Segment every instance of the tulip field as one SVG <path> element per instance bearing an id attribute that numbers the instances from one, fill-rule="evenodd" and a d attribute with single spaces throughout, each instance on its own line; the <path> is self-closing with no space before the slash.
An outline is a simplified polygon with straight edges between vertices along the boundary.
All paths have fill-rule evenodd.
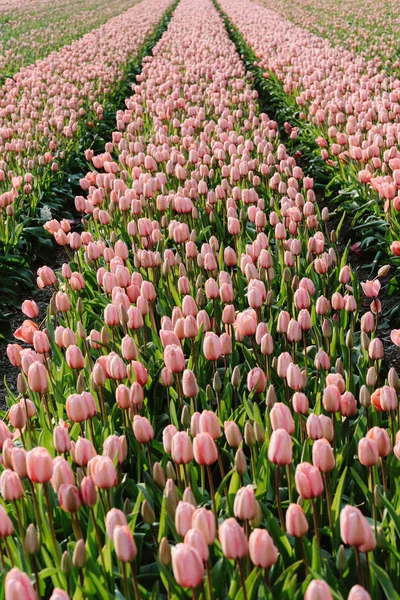
<path id="1" fill-rule="evenodd" d="M 0 600 L 304 600 L 400 600 L 400 83 L 397 50 L 399 24 L 395 2 L 356 0 L 348 4 L 274 0 L 55 0 L 0 1 L 0 253 L 2 349 L 9 363 L 0 400 Z"/>

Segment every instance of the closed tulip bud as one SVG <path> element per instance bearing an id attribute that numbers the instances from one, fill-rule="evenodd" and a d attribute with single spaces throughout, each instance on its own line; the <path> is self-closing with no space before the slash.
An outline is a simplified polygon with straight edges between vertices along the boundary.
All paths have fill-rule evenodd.
<path id="1" fill-rule="evenodd" d="M 254 430 L 249 421 L 248 420 L 245 424 L 244 433 L 244 438 L 246 445 L 250 447 L 255 446 L 256 442 L 256 439 L 255 435 Z"/>
<path id="2" fill-rule="evenodd" d="M 308 586 L 303 600 L 333 600 L 328 584 L 321 580 L 313 580 Z"/>
<path id="3" fill-rule="evenodd" d="M 155 516 L 154 511 L 150 505 L 147 501 L 148 500 L 144 500 L 142 505 L 141 512 L 143 520 L 143 521 L 149 525 L 152 525 L 156 519 L 156 514 Z"/>
<path id="4" fill-rule="evenodd" d="M 294 537 L 301 537 L 307 534 L 309 528 L 308 523 L 306 517 L 302 508 L 299 504 L 294 504 L 290 504 L 286 513 L 285 522 L 287 532 Z"/>
<path id="5" fill-rule="evenodd" d="M 344 543 L 350 546 L 357 546 L 358 548 L 367 542 L 371 533 L 371 529 L 367 520 L 358 508 L 349 505 L 342 509 L 340 516 L 340 534 Z"/>
<path id="6" fill-rule="evenodd" d="M 286 430 L 281 428 L 274 430 L 271 436 L 268 451 L 268 459 L 275 464 L 280 465 L 286 465 L 291 463 L 292 459 L 292 441 L 290 436 Z"/>
<path id="7" fill-rule="evenodd" d="M 296 490 L 302 498 L 307 499 L 315 498 L 319 496 L 323 493 L 323 484 L 320 472 L 317 468 L 308 463 L 304 462 L 297 465 L 295 475 Z"/>
<path id="8" fill-rule="evenodd" d="M 40 541 L 39 536 L 35 527 L 34 524 L 30 524 L 27 529 L 26 532 L 24 547 L 26 552 L 30 555 L 35 555 L 39 552 L 40 548 Z"/>
<path id="9" fill-rule="evenodd" d="M 80 487 L 82 499 L 85 505 L 91 507 L 95 506 L 97 499 L 97 493 L 95 485 L 93 479 L 90 477 L 84 477 L 81 482 L 81 487 Z"/>
<path id="10" fill-rule="evenodd" d="M 174 466 L 172 462 L 170 461 L 168 461 L 166 466 L 166 470 L 167 478 L 172 480 L 175 481 L 176 479 L 176 474 Z"/>
<path id="11" fill-rule="evenodd" d="M 240 488 L 236 494 L 234 504 L 234 513 L 236 517 L 242 520 L 250 520 L 255 518 L 257 512 L 256 501 L 253 487 L 249 484 L 248 486 Z"/>
<path id="12" fill-rule="evenodd" d="M 181 418 L 181 422 L 183 426 L 187 428 L 190 426 L 191 420 L 189 407 L 186 405 L 184 405 L 182 411 Z"/>
<path id="13" fill-rule="evenodd" d="M 115 550 L 117 557 L 120 561 L 124 563 L 131 562 L 135 560 L 137 554 L 137 550 L 135 542 L 131 531 L 128 525 L 117 525 L 114 530 L 113 535 L 113 539 Z"/>
<path id="14" fill-rule="evenodd" d="M 181 587 L 195 588 L 201 583 L 204 573 L 204 565 L 200 554 L 195 548 L 188 544 L 178 544 L 172 548 L 172 563 L 173 573 L 176 581 Z"/>
<path id="15" fill-rule="evenodd" d="M 236 388 L 237 389 L 239 388 L 241 380 L 240 370 L 238 366 L 236 366 L 233 371 L 231 379 L 232 386 Z"/>
<path id="16" fill-rule="evenodd" d="M 364 385 L 360 388 L 359 397 L 359 401 L 361 405 L 362 406 L 367 409 L 371 406 L 371 395 L 366 385 Z"/>
<path id="17" fill-rule="evenodd" d="M 154 437 L 154 432 L 153 428 L 151 424 L 146 417 L 143 417 L 139 415 L 135 415 L 134 418 L 133 428 L 134 434 L 138 442 L 145 444 L 149 443 Z"/>
<path id="18" fill-rule="evenodd" d="M 322 472 L 328 472 L 334 469 L 335 465 L 335 459 L 332 447 L 326 439 L 319 439 L 314 442 L 312 449 L 312 455 L 313 465 L 318 468 Z"/>
<path id="19" fill-rule="evenodd" d="M 224 555 L 228 558 L 235 560 L 245 557 L 248 553 L 248 541 L 243 529 L 233 517 L 226 520 L 219 526 L 218 533 L 219 540 L 221 544 Z"/>
<path id="20" fill-rule="evenodd" d="M 69 551 L 64 551 L 61 561 L 61 570 L 66 577 L 68 577 L 71 575 L 73 566 L 71 558 L 68 552 Z"/>
<path id="21" fill-rule="evenodd" d="M 254 529 L 250 535 L 249 540 L 249 552 L 252 563 L 256 566 L 266 569 L 270 568 L 274 564 L 275 564 L 278 558 L 278 552 L 268 531 L 261 529 Z"/>
<path id="22" fill-rule="evenodd" d="M 26 459 L 27 473 L 30 480 L 35 483 L 44 483 L 50 480 L 53 474 L 53 463 L 52 458 L 47 449 L 41 447 L 37 447 L 27 452 Z"/>
<path id="23" fill-rule="evenodd" d="M 352 331 L 350 330 L 349 330 L 346 335 L 346 339 L 345 341 L 347 348 L 352 349 L 354 346 L 354 336 Z"/>
<path id="24" fill-rule="evenodd" d="M 255 436 L 257 443 L 262 444 L 265 442 L 265 433 L 261 426 L 260 426 L 258 422 L 254 422 L 254 423 L 253 427 Z"/>
<path id="25" fill-rule="evenodd" d="M 242 441 L 242 436 L 239 429 L 237 425 L 234 421 L 225 421 L 224 426 L 224 432 L 228 443 L 232 448 L 237 449 L 240 445 Z"/>
<path id="26" fill-rule="evenodd" d="M 277 401 L 277 399 L 275 389 L 273 385 L 270 385 L 268 388 L 266 397 L 266 401 L 267 407 L 271 410 Z"/>
<path id="27" fill-rule="evenodd" d="M 12 568 L 7 574 L 5 578 L 4 588 L 3 590 L 5 594 L 5 600 L 16 600 L 20 599 L 27 600 L 37 600 L 37 595 L 27 574 L 16 568 Z"/>
<path id="28" fill-rule="evenodd" d="M 160 543 L 159 548 L 159 560 L 161 564 L 165 566 L 169 566 L 171 564 L 172 560 L 171 548 L 169 543 L 166 537 L 163 537 Z"/>
<path id="29" fill-rule="evenodd" d="M 348 597 L 348 600 L 371 600 L 371 596 L 370 595 L 363 587 L 359 585 L 356 585 L 351 588 L 350 593 Z"/>
<path id="30" fill-rule="evenodd" d="M 346 552 L 344 547 L 342 543 L 339 547 L 336 558 L 336 566 L 339 572 L 342 573 L 346 570 L 348 565 L 348 561 L 346 556 Z"/>
<path id="31" fill-rule="evenodd" d="M 388 380 L 389 386 L 393 388 L 398 392 L 400 391 L 400 379 L 396 371 L 392 366 L 389 370 L 388 375 Z"/>
<path id="32" fill-rule="evenodd" d="M 235 455 L 234 463 L 236 472 L 241 476 L 242 476 L 246 473 L 247 467 L 246 458 L 242 448 L 238 448 Z"/>
<path id="33" fill-rule="evenodd" d="M 171 448 L 171 452 L 172 458 L 176 464 L 186 464 L 190 463 L 193 459 L 193 448 L 191 440 L 187 432 L 178 432 L 172 437 Z"/>
<path id="34" fill-rule="evenodd" d="M 186 533 L 191 527 L 192 522 L 192 518 L 195 508 L 191 503 L 179 501 L 175 513 L 175 526 L 178 533 L 181 537 L 184 537 Z"/>
<path id="35" fill-rule="evenodd" d="M 358 444 L 358 456 L 360 463 L 366 466 L 373 466 L 379 462 L 379 456 L 377 443 L 374 439 L 362 438 Z"/>
<path id="36" fill-rule="evenodd" d="M 159 488 L 164 489 L 165 485 L 165 475 L 161 465 L 158 461 L 153 464 L 152 476 L 154 481 Z"/>
<path id="37" fill-rule="evenodd" d="M 398 406 L 398 399 L 396 390 L 394 388 L 385 385 L 381 389 L 380 402 L 382 410 L 388 412 L 392 411 L 396 411 Z"/>
<path id="38" fill-rule="evenodd" d="M 171 478 L 167 480 L 164 492 L 166 497 L 167 505 L 167 509 L 168 513 L 172 519 L 175 519 L 175 512 L 177 507 L 180 500 L 174 483 Z"/>
<path id="39" fill-rule="evenodd" d="M 193 493 L 190 487 L 186 487 L 188 488 L 185 488 L 182 499 L 185 502 L 187 502 L 191 504 L 196 508 L 197 508 L 197 503 Z"/>
<path id="40" fill-rule="evenodd" d="M 77 543 L 74 550 L 72 560 L 72 562 L 75 567 L 75 568 L 82 569 L 86 564 L 86 552 L 85 543 L 83 539 L 79 539 Z"/>

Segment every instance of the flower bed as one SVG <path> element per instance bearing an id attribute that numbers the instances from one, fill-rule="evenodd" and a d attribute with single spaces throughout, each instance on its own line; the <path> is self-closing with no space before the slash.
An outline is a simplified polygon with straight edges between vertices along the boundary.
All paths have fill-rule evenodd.
<path id="1" fill-rule="evenodd" d="M 37 285 L 55 290 L 44 323 L 33 301 L 22 305 L 27 319 L 14 335 L 19 342 L 6 349 L 12 364 L 20 366 L 19 396 L 8 396 L 10 408 L 0 425 L 3 465 L 0 488 L 3 497 L 1 543 L 6 600 L 23 588 L 26 598 L 47 597 L 57 600 L 86 596 L 152 598 L 274 598 L 339 599 L 398 598 L 398 535 L 400 435 L 398 431 L 398 377 L 393 368 L 385 374 L 379 328 L 380 279 L 388 272 L 383 266 L 376 280 L 359 282 L 329 231 L 329 211 L 319 211 L 312 178 L 305 176 L 278 137 L 278 124 L 260 111 L 256 92 L 211 0 L 181 0 L 167 30 L 144 65 L 125 110 L 117 112 L 113 138 L 99 155 L 88 149 L 86 157 L 93 167 L 80 182 L 82 192 L 74 201 L 82 218 L 83 232 L 71 231 L 69 222 L 49 221 L 45 227 L 69 250 L 72 259 L 56 274 L 47 266 L 38 271 Z M 393 344 L 400 345 L 399 331 L 392 331 Z"/>

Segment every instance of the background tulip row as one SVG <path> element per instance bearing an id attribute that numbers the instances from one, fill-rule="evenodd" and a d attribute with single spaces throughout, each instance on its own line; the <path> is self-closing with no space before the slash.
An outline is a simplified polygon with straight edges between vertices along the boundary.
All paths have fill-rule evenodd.
<path id="1" fill-rule="evenodd" d="M 132 6 L 132 2 L 126 0 L 122 2 L 99 0 L 69 0 L 68 2 L 43 0 L 37 2 L 30 0 L 18 1 L 8 0 L 0 4 L 0 22 L 2 26 L 0 32 L 0 80 L 4 81 L 7 77 L 11 77 L 22 68 L 48 56 L 52 51 L 56 51 L 62 46 L 66 45 Z"/>
<path id="2" fill-rule="evenodd" d="M 120 15 L 110 19 L 103 25 L 32 65 L 20 70 L 1 84 L 0 92 L 0 274 L 3 282 L 0 307 L 14 304 L 23 289 L 34 283 L 29 267 L 36 255 L 48 259 L 52 245 L 41 225 L 55 213 L 59 216 L 71 217 L 71 207 L 67 205 L 77 185 L 84 162 L 83 152 L 86 146 L 102 142 L 114 115 L 128 92 L 131 79 L 140 68 L 141 58 L 148 53 L 164 29 L 172 3 L 167 0 L 160 2 L 144 0 Z"/>
<path id="3" fill-rule="evenodd" d="M 298 151 L 304 154 L 313 174 L 323 184 L 323 194 L 339 212 L 344 211 L 351 220 L 353 242 L 356 235 L 358 239 L 354 251 L 364 251 L 367 258 L 385 254 L 398 269 L 400 249 L 399 151 L 397 147 L 399 131 L 398 93 L 400 81 L 397 76 L 397 64 L 390 49 L 396 38 L 391 28 L 379 42 L 372 34 L 364 44 L 365 51 L 356 52 L 352 47 L 335 46 L 326 28 L 324 37 L 313 34 L 296 20 L 296 24 L 284 17 L 279 0 L 267 2 L 267 9 L 261 2 L 242 4 L 236 0 L 222 0 L 219 5 L 226 15 L 231 25 L 238 29 L 232 32 L 255 72 L 260 86 L 284 124 L 286 134 Z M 390 294 L 398 293 L 398 278 L 393 278 L 389 290 Z M 377 13 L 382 16 L 387 6 L 377 2 Z M 312 28 L 313 18 L 307 24 Z M 340 13 L 339 21 L 346 18 Z"/>
<path id="4" fill-rule="evenodd" d="M 278 124 L 260 110 L 258 95 L 212 0 L 180 0 L 164 35 L 144 63 L 124 109 L 116 113 L 116 129 L 100 154 L 87 149 L 88 169 L 74 203 L 82 223 L 51 219 L 44 225 L 70 257 L 57 274 L 46 265 L 37 272 L 37 286 L 54 292 L 45 316 L 30 299 L 21 306 L 26 319 L 14 334 L 17 342 L 6 347 L 10 363 L 19 368 L 18 393 L 7 398 L 9 408 L 0 424 L 2 459 L 0 482 L 0 598 L 52 598 L 216 598 L 397 599 L 400 578 L 397 548 L 400 534 L 398 485 L 400 452 L 398 393 L 400 382 L 395 369 L 386 370 L 381 336 L 381 281 L 391 268 L 383 264 L 374 280 L 360 282 L 348 262 L 348 249 L 340 246 L 327 209 L 320 210 L 312 177 L 306 176 L 278 135 Z M 392 330 L 393 344 L 400 346 L 399 330 Z"/>

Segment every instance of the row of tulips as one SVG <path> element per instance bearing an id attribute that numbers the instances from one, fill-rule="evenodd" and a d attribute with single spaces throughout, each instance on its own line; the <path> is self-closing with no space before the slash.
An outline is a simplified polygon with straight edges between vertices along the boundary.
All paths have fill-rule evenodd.
<path id="1" fill-rule="evenodd" d="M 296 0 L 289 4 L 282 0 L 263 0 L 263 4 L 270 10 L 277 12 L 283 17 L 293 22 L 298 26 L 309 30 L 316 35 L 327 38 L 336 46 L 342 47 L 368 59 L 373 58 L 380 58 L 383 67 L 390 69 L 398 69 L 400 65 L 397 59 L 395 50 L 399 33 L 399 24 L 397 18 L 395 1 L 384 2 L 372 0 L 357 0 L 344 6 L 339 4 L 338 0 L 328 0 L 323 6 L 316 0 L 309 0 L 306 4 L 301 0 Z"/>
<path id="2" fill-rule="evenodd" d="M 221 0 L 220 6 L 252 51 L 256 65 L 267 89 L 277 96 L 286 110 L 288 122 L 285 126 L 292 140 L 298 138 L 306 144 L 311 155 L 318 155 L 330 179 L 329 187 L 339 191 L 336 199 L 340 209 L 347 208 L 359 220 L 362 215 L 370 218 L 360 225 L 362 233 L 368 225 L 371 232 L 370 245 L 378 245 L 396 261 L 400 253 L 400 198 L 399 194 L 400 158 L 397 146 L 399 133 L 399 97 L 400 81 L 393 70 L 385 70 L 378 54 L 370 58 L 333 45 L 330 41 L 294 24 L 261 4 L 248 1 L 244 6 L 237 0 Z"/>
<path id="3" fill-rule="evenodd" d="M 123 111 L 116 113 L 116 129 L 102 154 L 85 153 L 91 167 L 80 183 L 83 192 L 74 201 L 82 217 L 80 233 L 71 222 L 51 220 L 45 226 L 71 258 L 56 275 L 47 265 L 38 270 L 37 286 L 54 290 L 44 322 L 34 301 L 25 301 L 22 309 L 27 318 L 6 350 L 11 363 L 20 368 L 18 395 L 8 395 L 9 409 L 0 423 L 2 453 L 0 543 L 5 600 L 26 599 L 111 598 L 273 598 L 340 599 L 397 598 L 400 578 L 396 547 L 400 534 L 398 481 L 400 449 L 398 394 L 400 382 L 394 368 L 385 373 L 381 328 L 380 281 L 390 269 L 383 265 L 376 279 L 360 283 L 337 246 L 336 231 L 329 231 L 329 212 L 318 210 L 313 179 L 305 176 L 278 137 L 278 124 L 260 112 L 256 93 L 212 0 L 181 0 L 162 38 L 146 61 Z M 399 331 L 392 331 L 393 343 L 400 345 Z"/>
<path id="4" fill-rule="evenodd" d="M 10 77 L 21 68 L 47 56 L 52 52 L 80 37 L 89 31 L 99 26 L 111 18 L 132 6 L 132 2 L 128 0 L 122 2 L 99 0 L 70 0 L 66 2 L 59 0 L 54 1 L 42 0 L 38 2 L 31 0 L 7 0 L 0 3 L 0 21 L 3 26 L 0 31 L 0 81 Z"/>
<path id="5" fill-rule="evenodd" d="M 91 141 L 104 134 L 103 121 L 112 107 L 113 114 L 120 105 L 120 95 L 128 87 L 127 80 L 137 68 L 143 55 L 161 34 L 173 5 L 169 0 L 145 0 L 75 41 L 32 65 L 25 67 L 3 82 L 0 88 L 0 273 L 5 286 L 1 301 L 12 303 L 19 288 L 28 282 L 30 273 L 19 268 L 33 260 L 36 251 L 46 247 L 46 236 L 41 226 L 52 214 L 52 209 L 62 213 L 66 209 L 66 192 L 72 189 L 83 160 L 82 139 L 88 134 Z"/>

